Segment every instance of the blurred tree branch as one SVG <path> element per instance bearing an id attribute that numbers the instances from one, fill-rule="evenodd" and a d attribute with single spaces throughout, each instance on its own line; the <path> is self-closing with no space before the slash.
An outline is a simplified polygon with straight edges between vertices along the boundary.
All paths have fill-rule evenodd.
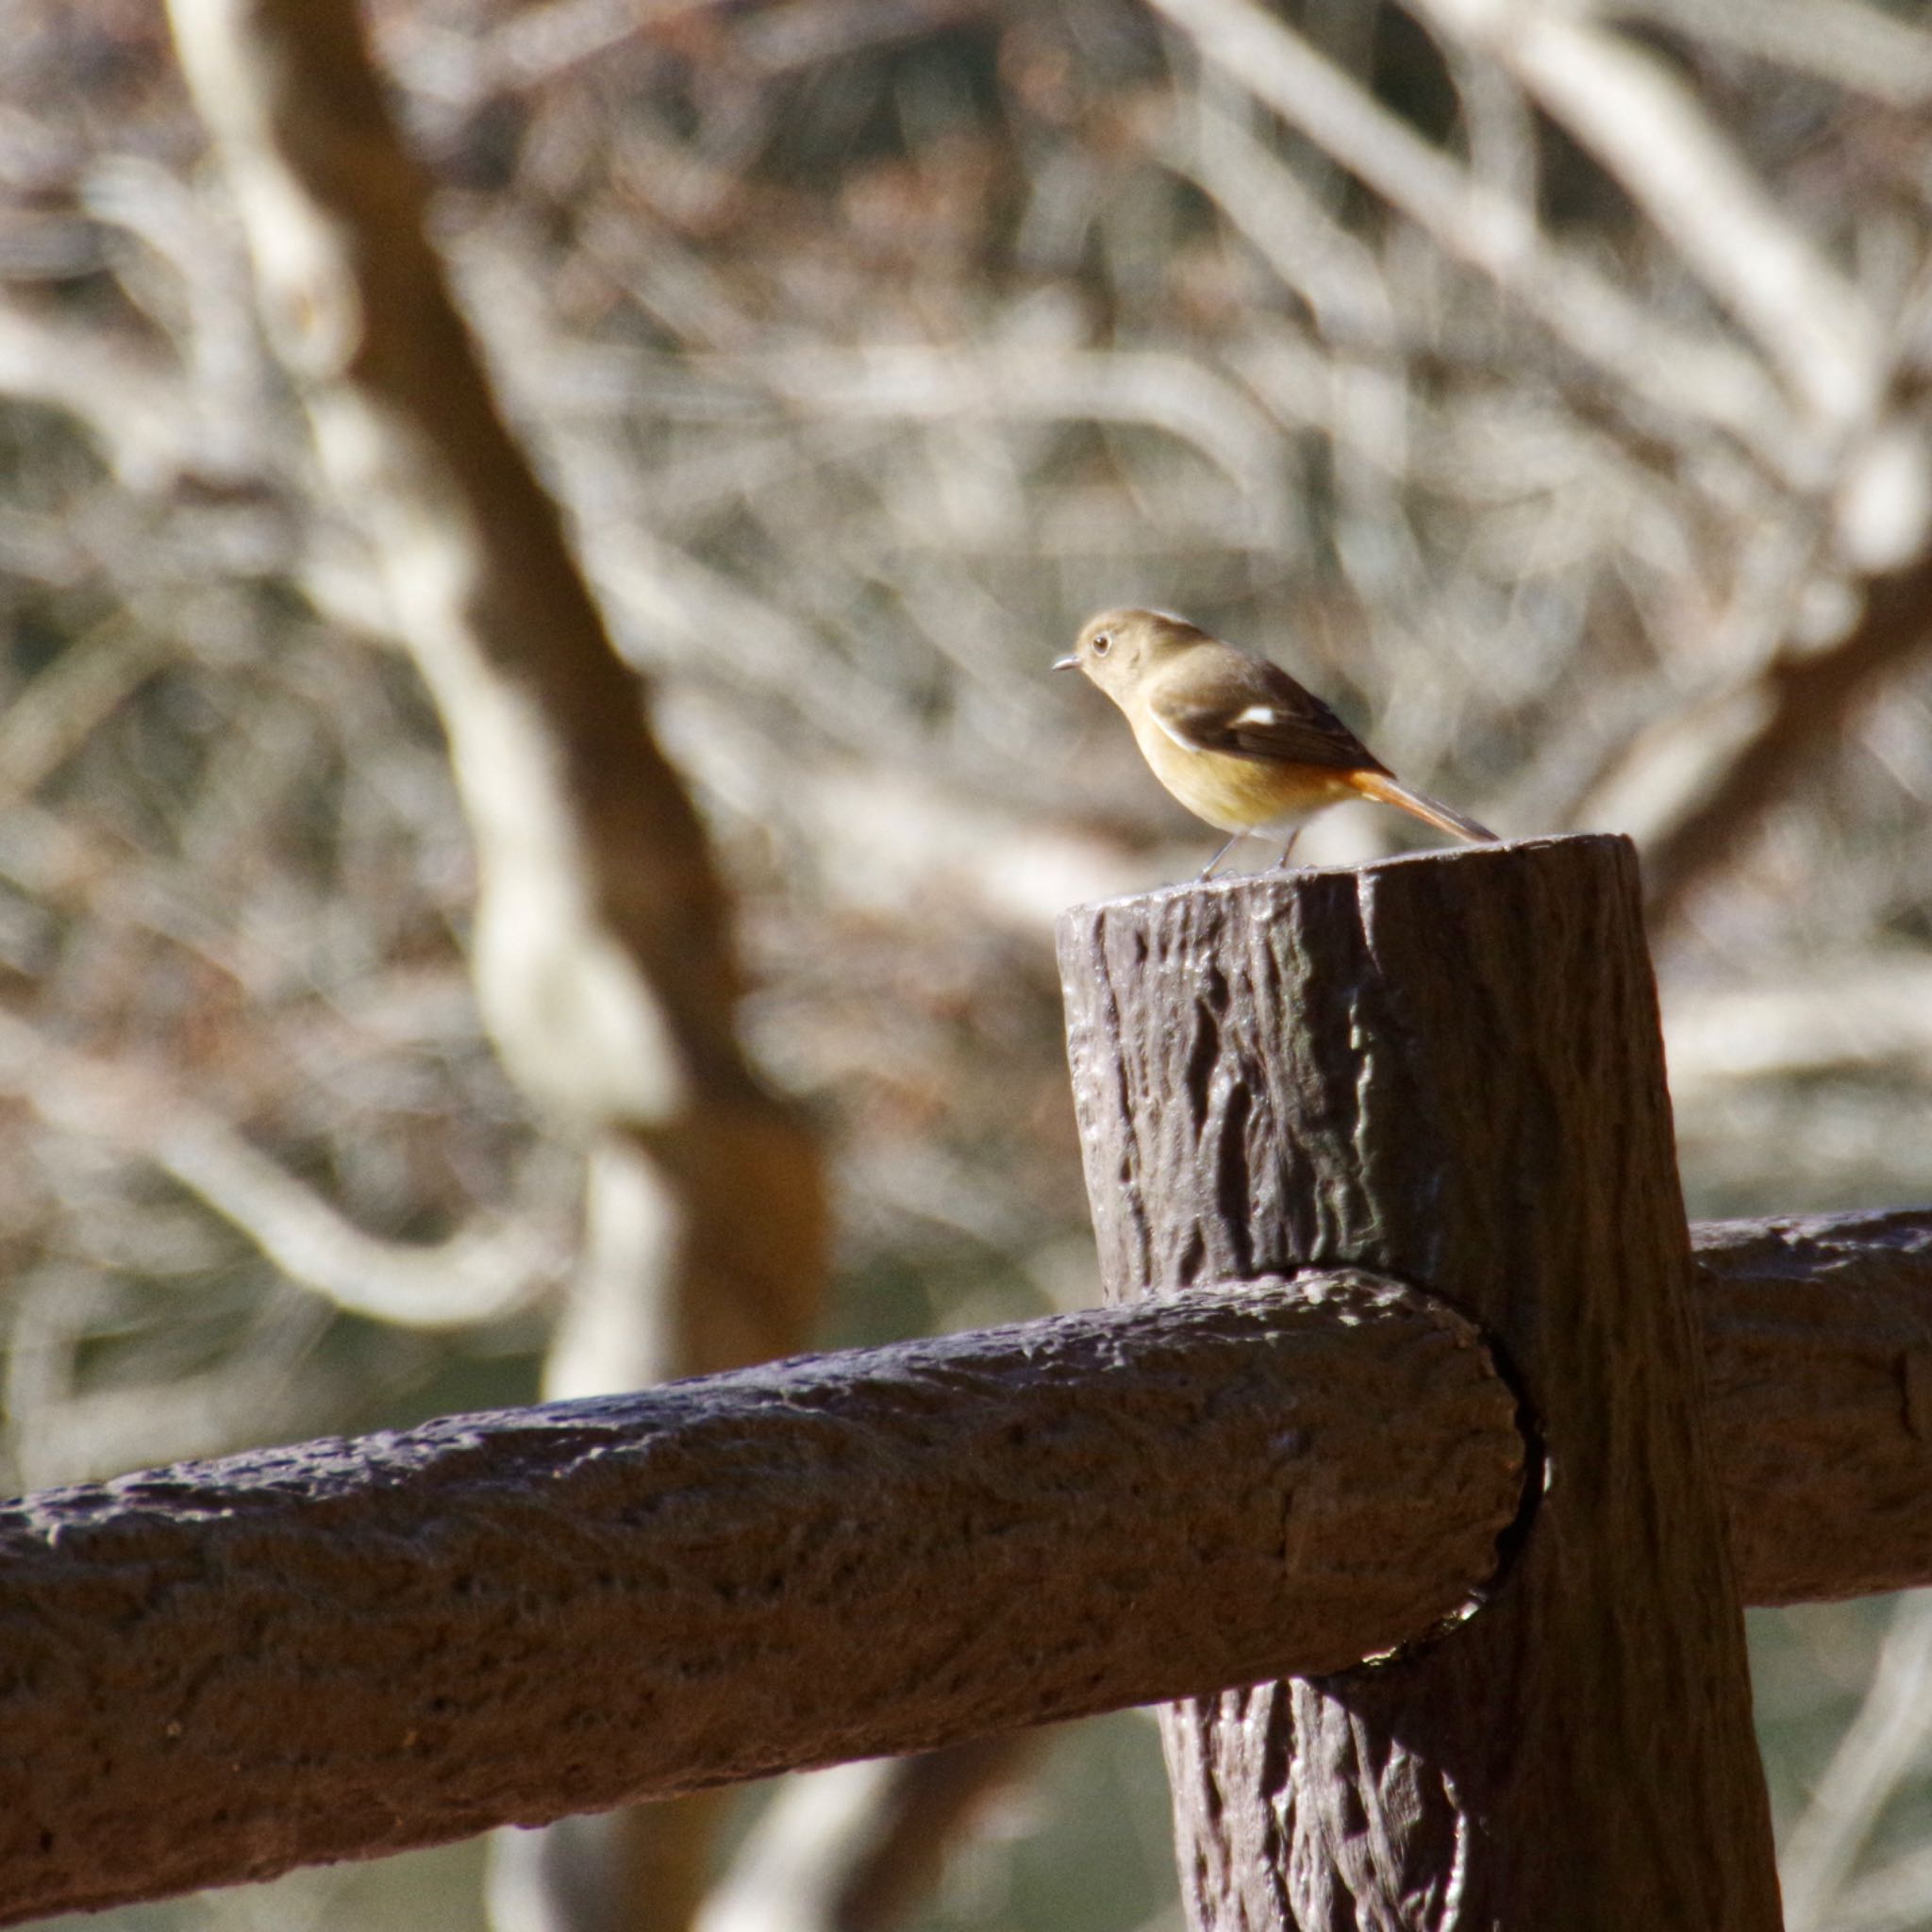
<path id="1" fill-rule="evenodd" d="M 1581 819 L 1603 818 L 1636 836 L 1644 853 L 1644 876 L 1653 918 L 1668 922 L 1682 910 L 1693 891 L 1730 862 L 1750 829 L 1790 793 L 1798 775 L 1844 734 L 1849 718 L 1883 678 L 1923 654 L 1932 639 L 1932 554 L 1862 588 L 1863 612 L 1838 641 L 1820 650 L 1786 649 L 1762 670 L 1699 698 L 1637 740 L 1615 770 L 1600 780 L 1579 809 Z"/>
<path id="2" fill-rule="evenodd" d="M 484 1016 L 504 1060 L 534 1099 L 592 1143 L 584 1261 L 551 1358 L 548 1392 L 570 1395 L 730 1367 L 803 1346 L 823 1291 L 827 1251 L 822 1180 L 811 1135 L 751 1074 L 734 1033 L 741 976 L 728 931 L 728 905 L 694 809 L 645 724 L 640 685 L 616 654 L 565 545 L 559 516 L 502 425 L 424 232 L 425 187 L 395 138 L 349 0 L 177 0 L 171 12 L 183 64 L 247 229 L 269 337 L 301 391 L 325 474 L 361 525 L 403 637 L 436 698 L 478 855 L 475 967 Z M 708 1801 L 627 1814 L 607 1890 L 630 1880 L 623 1913 L 683 1917 L 666 1871 L 700 1869 L 718 1808 Z"/>
<path id="3" fill-rule="evenodd" d="M 1841 1740 L 1822 1781 L 1779 1856 L 1788 1932 L 1832 1932 L 1850 1924 L 1863 1930 L 1873 1920 L 1865 1914 L 1842 1917 L 1846 1882 L 1883 1809 L 1921 1758 L 1932 1728 L 1932 1598 L 1917 1593 L 1898 1603 L 1859 1713 Z M 1892 1918 L 1894 1925 L 1917 1922 L 1924 1916 L 1924 1895 L 1918 1897 L 1907 1919 Z M 1894 1872 L 1865 1882 L 1874 1888 L 1907 1874 Z"/>
<path id="4" fill-rule="evenodd" d="M 1862 425 L 1879 399 L 1883 379 L 1877 329 L 1856 291 L 1781 212 L 1697 103 L 1660 62 L 1620 35 L 1549 10 L 1539 1 L 1500 7 L 1491 0 L 1419 0 L 1419 11 L 1435 25 L 1514 76 L 1623 183 L 1700 279 L 1752 330 L 1761 353 L 1822 427 L 1837 434 Z"/>
<path id="5" fill-rule="evenodd" d="M 931 1890 L 948 1846 L 1000 1792 L 1036 1767 L 1044 1737 L 1037 1731 L 992 1738 L 908 1759 L 862 1761 L 788 1780 L 756 1824 L 725 1880 L 706 1902 L 694 1932 L 882 1932 L 904 1919 Z"/>
<path id="6" fill-rule="evenodd" d="M 552 1285 L 558 1258 L 542 1236 L 541 1221 L 522 1215 L 496 1217 L 435 1244 L 391 1242 L 370 1236 L 245 1139 L 235 1127 L 178 1094 L 170 1082 L 56 1047 L 20 1022 L 0 1014 L 0 1091 L 22 1096 L 52 1125 L 126 1148 L 153 1163 L 238 1227 L 288 1276 L 347 1312 L 408 1328 L 462 1327 L 496 1321 L 534 1306 Z"/>
<path id="7" fill-rule="evenodd" d="M 250 235 L 272 339 L 299 383 L 329 479 L 360 521 L 395 612 L 443 717 L 482 871 L 474 950 L 486 1019 L 517 1077 L 557 1116 L 639 1156 L 677 1227 L 680 1325 L 679 1369 L 716 1369 L 766 1353 L 754 1330 L 803 1335 L 816 1290 L 792 1287 L 824 1251 L 817 1170 L 808 1134 L 752 1076 L 734 1037 L 740 974 L 727 933 L 727 906 L 693 808 L 645 726 L 639 683 L 616 655 L 564 544 L 558 514 L 501 425 L 422 232 L 423 188 L 393 137 L 349 6 L 252 0 L 182 0 L 174 14 L 185 66 L 219 146 Z M 630 1289 L 668 1265 L 662 1254 L 641 1250 Z M 764 1209 L 756 1220 L 705 1208 L 750 1196 Z"/>
<path id="8" fill-rule="evenodd" d="M 1894 106 L 1910 108 L 1932 96 L 1932 45 L 1920 26 L 1858 0 L 1760 0 L 1747 8 L 1733 7 L 1724 0 L 1613 0 L 1603 12 L 1678 28 L 1821 77 Z"/>
<path id="9" fill-rule="evenodd" d="M 1480 271 L 1614 382 L 1624 401 L 1663 408 L 1680 433 L 1721 423 L 1793 489 L 1823 498 L 1821 543 L 1864 608 L 1837 642 L 1824 649 L 1788 643 L 1766 664 L 1731 676 L 1641 741 L 1582 805 L 1585 821 L 1603 811 L 1642 842 L 1655 916 L 1671 918 L 1692 884 L 1717 868 L 1836 730 L 1876 676 L 1917 653 L 1932 625 L 1932 462 L 1922 425 L 1880 418 L 1894 391 L 1899 352 L 1861 294 L 1777 208 L 1690 92 L 1656 60 L 1618 35 L 1528 6 L 1498 7 L 1486 0 L 1418 0 L 1418 11 L 1470 54 L 1512 75 L 1597 158 L 1695 274 L 1742 322 L 1803 409 L 1798 416 L 1773 400 L 1742 345 L 1709 331 L 1694 337 L 1635 305 L 1544 237 L 1534 212 L 1463 172 L 1254 0 L 1155 0 L 1220 71 L 1291 123 L 1425 230 L 1444 252 Z M 1201 161 L 1241 159 L 1240 144 L 1204 142 Z"/>
<path id="10" fill-rule="evenodd" d="M 1158 10 L 1191 37 L 1204 58 L 1302 132 L 1426 233 L 1446 255 L 1489 277 L 1568 349 L 1610 379 L 1615 399 L 1662 413 L 1667 423 L 1720 427 L 1777 470 L 1791 460 L 1786 411 L 1753 359 L 1709 335 L 1692 334 L 1641 305 L 1543 232 L 1534 209 L 1506 198 L 1425 140 L 1347 74 L 1253 0 L 1152 0 Z"/>

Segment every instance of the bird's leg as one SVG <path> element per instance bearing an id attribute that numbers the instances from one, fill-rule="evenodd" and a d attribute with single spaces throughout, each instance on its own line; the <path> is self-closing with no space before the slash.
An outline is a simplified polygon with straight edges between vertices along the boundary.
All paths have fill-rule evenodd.
<path id="1" fill-rule="evenodd" d="M 1302 828 L 1298 825 L 1291 834 L 1274 869 L 1279 870 L 1287 867 Z"/>
<path id="2" fill-rule="evenodd" d="M 1220 863 L 1241 839 L 1246 836 L 1244 832 L 1236 831 L 1215 854 L 1198 876 L 1200 882 L 1209 879 Z"/>

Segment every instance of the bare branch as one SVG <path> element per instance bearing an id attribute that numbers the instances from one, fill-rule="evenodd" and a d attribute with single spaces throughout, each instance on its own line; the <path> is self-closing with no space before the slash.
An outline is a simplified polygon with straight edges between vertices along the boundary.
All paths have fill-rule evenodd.
<path id="1" fill-rule="evenodd" d="M 1614 34 L 1531 3 L 1498 5 L 1495 0 L 1417 0 L 1421 10 L 1441 29 L 1498 60 L 1623 183 L 1708 288 L 1754 332 L 1761 350 L 1822 425 L 1836 434 L 1864 423 L 1877 405 L 1885 375 L 1876 326 L 1856 291 L 1780 209 L 1693 99 L 1656 58 Z"/>
<path id="2" fill-rule="evenodd" d="M 1191 35 L 1205 58 L 1293 125 L 1425 231 L 1447 255 L 1491 278 L 1571 350 L 1676 422 L 1723 427 L 1779 474 L 1790 474 L 1796 454 L 1788 413 L 1755 361 L 1714 336 L 1688 334 L 1633 301 L 1592 268 L 1561 251 L 1542 234 L 1532 212 L 1480 184 L 1253 0 L 1154 0 L 1158 10 Z"/>
<path id="3" fill-rule="evenodd" d="M 1932 96 L 1932 37 L 1911 22 L 1859 0 L 1757 0 L 1742 8 L 1724 0 L 1607 0 L 1603 12 L 1672 26 L 1818 77 L 1900 108 L 1917 108 Z"/>
<path id="4" fill-rule="evenodd" d="M 1677 914 L 1695 889 L 1731 858 L 1741 838 L 1783 796 L 1805 763 L 1822 755 L 1877 681 L 1924 650 L 1932 633 L 1932 553 L 1864 588 L 1862 613 L 1839 641 L 1822 650 L 1789 649 L 1771 663 L 1659 722 L 1580 806 L 1578 819 L 1608 824 L 1634 835 L 1644 851 L 1644 876 L 1652 918 L 1668 920 Z"/>
<path id="5" fill-rule="evenodd" d="M 383 1241 L 358 1228 L 231 1126 L 158 1077 L 52 1046 L 17 1019 L 0 1018 L 0 1087 L 27 1100 L 47 1122 L 70 1133 L 110 1142 L 165 1171 L 243 1233 L 289 1277 L 349 1312 L 417 1329 L 469 1327 L 524 1310 L 553 1290 L 560 1257 L 529 1219 L 491 1219 L 442 1242 L 414 1246 Z"/>
<path id="6" fill-rule="evenodd" d="M 742 371 L 790 402 L 827 413 L 931 420 L 971 416 L 1039 417 L 1146 424 L 1197 447 L 1236 483 L 1254 524 L 1248 540 L 1259 548 L 1282 542 L 1293 521 L 1285 496 L 1275 431 L 1250 401 L 1208 367 L 1183 356 L 1161 352 L 1043 350 L 1036 346 L 978 353 L 949 347 L 892 346 L 851 352 L 804 351 L 764 355 Z"/>
<path id="7" fill-rule="evenodd" d="M 1823 1778 L 1790 1834 L 1779 1862 L 1788 1932 L 1830 1932 L 1841 1924 L 1837 1909 L 1840 1892 L 1883 1808 L 1932 1738 L 1932 1599 L 1919 1597 L 1899 1603 L 1858 1715 L 1842 1738 Z"/>
<path id="8" fill-rule="evenodd" d="M 0 302 L 0 392 L 63 412 L 81 425 L 128 488 L 145 492 L 165 486 L 194 462 L 198 439 L 185 384 L 160 356 L 143 353 L 107 332 L 91 333 L 14 300 Z"/>
<path id="9" fill-rule="evenodd" d="M 1932 1847 L 1922 1846 L 1887 1861 L 1878 1870 L 1855 1882 L 1846 1882 L 1839 1890 L 1831 1922 L 1831 1932 L 1916 1932 L 1925 1924 L 1927 1902 L 1932 1899 Z"/>
<path id="10" fill-rule="evenodd" d="M 15 1480 L 34 1489 L 114 1474 L 158 1454 L 173 1459 L 217 1457 L 281 1430 L 325 1428 L 351 1394 L 341 1374 L 317 1362 L 315 1345 L 330 1313 L 325 1303 L 290 1289 L 266 1298 L 225 1359 L 205 1371 L 83 1389 L 77 1386 L 76 1357 L 103 1311 L 100 1278 L 62 1269 L 16 1286 L 14 1318 L 8 1336 L 5 1436 Z"/>
<path id="11" fill-rule="evenodd" d="M 1666 1002 L 1666 1034 L 1674 1103 L 1705 1097 L 1708 1090 L 1741 1080 L 1779 1080 L 1859 1068 L 1932 1072 L 1932 953 L 1898 949 L 1874 955 L 1860 953 L 1819 963 L 1811 974 L 1720 991 L 1687 991 Z"/>
<path id="12" fill-rule="evenodd" d="M 1247 242 L 1260 254 L 1283 283 L 1307 301 L 1324 333 L 1336 343 L 1391 351 L 1398 346 L 1394 302 L 1374 251 L 1338 221 L 1274 151 L 1257 139 L 1203 88 L 1164 126 L 1159 152 L 1169 164 L 1210 195 Z"/>
<path id="13" fill-rule="evenodd" d="M 558 514 L 502 425 L 423 235 L 423 186 L 391 129 L 351 6 L 278 0 L 181 0 L 174 16 L 185 67 L 225 158 L 249 236 L 271 336 L 301 384 L 325 467 L 367 529 L 400 625 L 441 708 L 482 870 L 475 945 L 482 1010 L 509 1066 L 528 1091 L 563 1117 L 623 1141 L 599 1158 L 647 1176 L 658 1208 L 621 1224 L 663 1237 L 622 1265 L 627 1294 L 658 1274 L 677 1307 L 678 1369 L 718 1366 L 764 1324 L 772 1349 L 796 1344 L 824 1239 L 816 1166 L 808 1137 L 748 1074 L 732 1030 L 740 974 L 727 935 L 725 900 L 694 811 L 644 724 L 638 684 L 615 656 L 564 543 Z M 735 1211 L 748 1191 L 765 1197 L 759 1217 Z M 606 1373 L 639 1380 L 645 1365 L 606 1363 Z"/>
<path id="14" fill-rule="evenodd" d="M 0 715 L 0 804 L 10 806 L 31 795 L 79 746 L 102 720 L 179 650 L 174 639 L 119 614 L 70 643 L 58 661 L 40 673 Z"/>
<path id="15" fill-rule="evenodd" d="M 728 1875 L 707 1901 L 694 1932 L 886 1932 L 930 1889 L 947 1846 L 999 1792 L 1034 1767 L 1041 1754 L 1042 1735 L 1038 1731 L 970 1741 L 910 1758 L 860 1760 L 791 1780 L 776 1792 L 747 1836 Z"/>

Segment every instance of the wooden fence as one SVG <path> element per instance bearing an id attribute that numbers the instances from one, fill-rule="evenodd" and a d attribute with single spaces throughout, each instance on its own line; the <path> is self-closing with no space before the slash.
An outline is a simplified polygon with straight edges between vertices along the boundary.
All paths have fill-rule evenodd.
<path id="1" fill-rule="evenodd" d="M 1163 1698 L 1183 1890 L 1201 1927 L 1772 1928 L 1779 1919 L 1768 1816 L 1750 1725 L 1740 1607 L 1932 1582 L 1932 1213 L 1684 1227 L 1632 852 L 1590 836 L 1197 886 L 1069 913 L 1060 931 L 1071 1059 L 1109 1309 L 892 1348 L 824 1356 L 617 1398 L 451 1420 L 404 1434 L 308 1444 L 27 1497 L 0 1521 L 0 1922 L 165 1894 L 844 1757 L 916 1750 L 1034 1723 Z"/>

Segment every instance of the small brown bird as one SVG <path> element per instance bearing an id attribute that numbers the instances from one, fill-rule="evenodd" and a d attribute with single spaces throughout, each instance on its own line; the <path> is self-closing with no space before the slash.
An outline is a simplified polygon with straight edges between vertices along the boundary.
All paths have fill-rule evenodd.
<path id="1" fill-rule="evenodd" d="M 1279 864 L 1286 864 L 1302 825 L 1324 808 L 1355 797 L 1389 804 L 1462 840 L 1491 842 L 1497 836 L 1471 818 L 1401 783 L 1324 705 L 1272 661 L 1215 638 L 1183 619 L 1146 609 L 1124 608 L 1095 616 L 1082 628 L 1074 654 L 1058 660 L 1054 669 L 1079 669 L 1124 712 L 1147 764 L 1167 790 L 1193 814 L 1232 835 L 1200 874 L 1206 879 L 1238 841 L 1253 832 L 1286 839 Z"/>

